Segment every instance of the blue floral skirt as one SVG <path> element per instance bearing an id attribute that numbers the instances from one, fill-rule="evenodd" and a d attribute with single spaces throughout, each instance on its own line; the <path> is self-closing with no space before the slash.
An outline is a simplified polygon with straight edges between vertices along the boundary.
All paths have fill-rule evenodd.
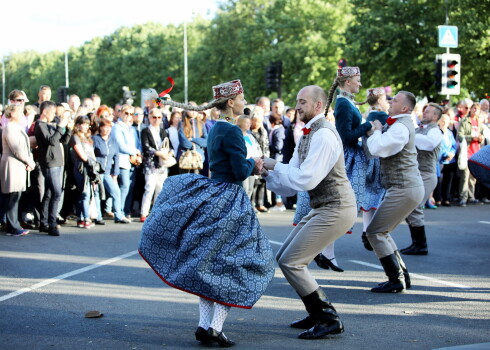
<path id="1" fill-rule="evenodd" d="M 468 167 L 472 175 L 486 187 L 490 188 L 490 145 L 487 145 L 474 154 L 468 161 Z"/>
<path id="2" fill-rule="evenodd" d="M 351 184 L 355 194 L 357 205 L 357 210 L 360 210 L 361 206 L 364 202 L 364 197 L 366 188 L 366 172 L 367 160 L 364 151 L 360 145 L 357 145 L 353 147 L 348 146 L 344 146 L 344 151 L 345 167 L 347 176 Z"/>
<path id="3" fill-rule="evenodd" d="M 298 192 L 297 194 L 297 198 L 295 214 L 293 220 L 293 225 L 296 226 L 302 219 L 304 217 L 309 213 L 311 209 L 310 204 L 310 200 L 308 192 Z"/>
<path id="4" fill-rule="evenodd" d="M 382 201 L 386 192 L 384 188 L 381 184 L 381 177 L 380 162 L 379 158 L 371 158 L 367 160 L 367 163 L 365 185 L 365 191 L 363 200 L 360 204 L 361 210 L 368 211 L 378 208 Z"/>
<path id="5" fill-rule="evenodd" d="M 254 305 L 265 291 L 274 274 L 273 254 L 268 240 L 265 236 L 255 214 L 249 199 L 241 186 L 229 183 L 216 181 L 196 174 L 187 174 L 170 177 L 167 179 L 150 214 L 143 225 L 139 247 L 139 253 L 161 279 L 170 286 L 228 306 L 250 308 Z"/>

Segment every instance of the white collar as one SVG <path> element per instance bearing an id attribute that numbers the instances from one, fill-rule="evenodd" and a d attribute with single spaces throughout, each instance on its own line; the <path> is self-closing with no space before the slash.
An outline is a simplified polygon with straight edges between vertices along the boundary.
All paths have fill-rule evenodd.
<path id="1" fill-rule="evenodd" d="M 323 117 L 325 118 L 325 115 L 322 113 L 321 113 L 317 115 L 312 119 L 305 125 L 305 128 L 310 128 L 311 125 L 318 120 Z"/>

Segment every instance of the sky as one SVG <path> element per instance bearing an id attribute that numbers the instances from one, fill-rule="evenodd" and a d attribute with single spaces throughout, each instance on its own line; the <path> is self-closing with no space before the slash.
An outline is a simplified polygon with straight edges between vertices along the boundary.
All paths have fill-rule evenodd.
<path id="1" fill-rule="evenodd" d="M 88 0 L 80 1 L 43 0 L 25 0 L 21 2 L 7 1 L 2 4 L 2 38 L 0 42 L 0 58 L 13 53 L 29 50 L 33 50 L 44 53 L 55 50 L 64 51 L 72 46 L 78 47 L 96 37 L 102 37 L 110 34 L 121 27 L 130 27 L 136 24 L 143 24 L 149 22 L 178 24 L 190 19 L 195 13 L 207 18 L 212 18 L 217 10 L 220 0 L 146 0 L 140 1 Z"/>

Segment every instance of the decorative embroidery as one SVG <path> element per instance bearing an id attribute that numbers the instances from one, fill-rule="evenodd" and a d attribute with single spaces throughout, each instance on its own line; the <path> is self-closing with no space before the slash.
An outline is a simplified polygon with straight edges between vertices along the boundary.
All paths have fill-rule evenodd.
<path id="1" fill-rule="evenodd" d="M 376 88 L 371 88 L 367 90 L 367 97 L 372 96 L 380 96 L 385 94 L 385 89 L 382 87 L 378 87 Z"/>
<path id="2" fill-rule="evenodd" d="M 228 82 L 215 86 L 213 86 L 213 94 L 214 99 L 228 98 L 232 98 L 238 95 L 243 92 L 243 88 L 241 84 L 240 80 L 234 80 L 229 82 Z"/>
<path id="3" fill-rule="evenodd" d="M 361 76 L 359 67 L 341 67 L 343 68 L 338 68 L 337 77 L 356 76 Z"/>
<path id="4" fill-rule="evenodd" d="M 352 94 L 343 90 L 340 90 L 339 94 L 337 95 L 340 96 L 344 97 L 352 101 L 353 102 L 354 102 L 355 96 Z"/>
<path id="5" fill-rule="evenodd" d="M 233 124 L 236 124 L 236 118 L 235 118 L 231 116 L 220 114 L 219 118 L 217 119 L 220 120 L 224 120 Z"/>

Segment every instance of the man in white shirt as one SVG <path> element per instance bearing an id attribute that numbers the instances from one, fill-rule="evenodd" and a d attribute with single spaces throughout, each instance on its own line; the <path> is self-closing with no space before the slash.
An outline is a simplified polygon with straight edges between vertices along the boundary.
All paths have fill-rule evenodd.
<path id="1" fill-rule="evenodd" d="M 419 165 L 419 169 L 424 185 L 424 197 L 420 205 L 405 219 L 409 226 L 412 240 L 412 244 L 408 247 L 399 251 L 403 254 L 412 255 L 427 255 L 428 251 L 425 231 L 423 206 L 431 196 L 437 185 L 437 164 L 441 142 L 443 138 L 443 134 L 437 123 L 442 115 L 443 111 L 441 107 L 434 103 L 429 103 L 424 110 L 420 126 L 415 132 L 415 145 L 417 149 L 417 158 Z"/>
<path id="2" fill-rule="evenodd" d="M 321 288 L 308 270 L 308 265 L 323 249 L 345 233 L 354 223 L 357 213 L 355 196 L 346 175 L 342 143 L 337 131 L 326 119 L 324 113 L 327 97 L 323 89 L 317 86 L 307 86 L 298 93 L 296 106 L 300 119 L 306 124 L 301 138 L 289 163 L 284 164 L 270 158 L 264 159 L 264 168 L 269 170 L 266 180 L 268 189 L 280 195 L 291 196 L 300 191 L 308 191 L 312 210 L 300 221 L 287 238 L 277 254 L 276 259 L 287 280 L 300 296 L 309 315 L 305 319 L 292 323 L 290 327 L 308 329 L 298 336 L 302 339 L 316 339 L 343 332 L 343 326 L 334 308 Z"/>
<path id="3" fill-rule="evenodd" d="M 423 200 L 424 190 L 423 183 L 418 169 L 417 154 L 415 146 L 415 130 L 410 115 L 415 105 L 415 97 L 411 92 L 401 91 L 389 102 L 390 106 L 388 112 L 390 116 L 387 120 L 384 129 L 379 121 L 374 121 L 374 132 L 367 140 L 367 145 L 371 154 L 380 158 L 382 178 L 382 184 L 386 191 L 385 197 L 373 217 L 366 230 L 367 237 L 375 253 L 379 259 L 389 280 L 371 289 L 372 292 L 389 293 L 396 293 L 401 292 L 410 287 L 410 281 L 408 272 L 399 253 L 396 245 L 390 234 L 419 204 Z"/>

